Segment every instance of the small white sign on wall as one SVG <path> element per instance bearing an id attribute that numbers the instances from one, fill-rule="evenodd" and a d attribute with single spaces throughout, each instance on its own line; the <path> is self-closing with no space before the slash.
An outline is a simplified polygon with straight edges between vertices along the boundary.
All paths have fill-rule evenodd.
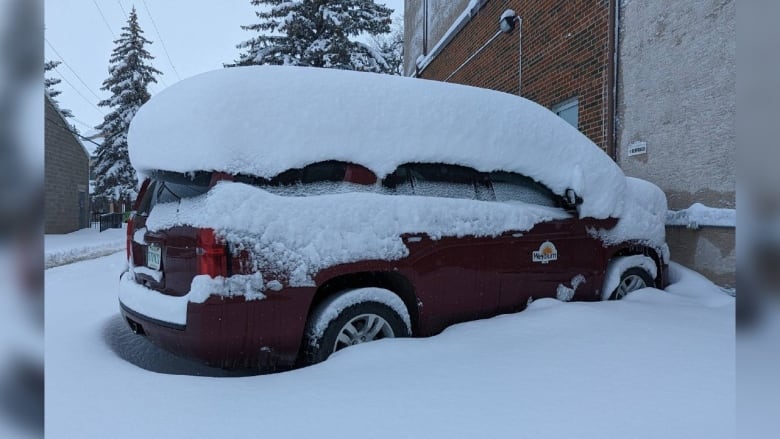
<path id="1" fill-rule="evenodd" d="M 647 153 L 647 146 L 646 142 L 632 142 L 628 147 L 628 156 L 642 155 Z"/>

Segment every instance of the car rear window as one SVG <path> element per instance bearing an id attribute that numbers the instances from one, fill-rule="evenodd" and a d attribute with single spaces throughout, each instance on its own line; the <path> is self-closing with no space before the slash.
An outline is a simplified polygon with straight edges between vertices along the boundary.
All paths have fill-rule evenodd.
<path id="1" fill-rule="evenodd" d="M 137 213 L 144 215 L 148 215 L 151 210 L 156 204 L 174 202 L 187 198 L 193 197 L 204 194 L 209 190 L 211 181 L 212 173 L 208 172 L 200 172 L 183 174 L 179 173 L 163 171 L 159 171 L 152 174 L 151 181 L 139 202 Z"/>

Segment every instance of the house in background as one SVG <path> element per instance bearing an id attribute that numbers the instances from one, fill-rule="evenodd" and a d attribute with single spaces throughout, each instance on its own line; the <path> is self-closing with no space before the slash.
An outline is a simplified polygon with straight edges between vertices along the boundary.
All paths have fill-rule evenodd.
<path id="1" fill-rule="evenodd" d="M 45 145 L 45 234 L 58 234 L 69 233 L 89 226 L 89 195 L 88 191 L 89 171 L 89 154 L 81 142 L 71 130 L 70 125 L 50 98 L 45 95 L 45 123 L 44 127 Z"/>
<path id="2" fill-rule="evenodd" d="M 698 203 L 714 208 L 735 209 L 736 37 L 735 31 L 736 13 L 734 0 L 631 2 L 612 0 L 565 1 L 561 0 L 405 0 L 404 71 L 405 75 L 488 88 L 523 96 L 549 108 L 584 133 L 618 163 L 627 175 L 648 179 L 666 192 L 671 210 L 681 210 Z M 666 227 L 673 260 L 698 270 L 723 286 L 735 286 L 735 224 L 721 221 L 707 222 L 705 213 L 689 223 L 693 228 L 677 225 Z M 509 9 L 516 14 L 513 30 L 501 32 L 499 22 Z"/>

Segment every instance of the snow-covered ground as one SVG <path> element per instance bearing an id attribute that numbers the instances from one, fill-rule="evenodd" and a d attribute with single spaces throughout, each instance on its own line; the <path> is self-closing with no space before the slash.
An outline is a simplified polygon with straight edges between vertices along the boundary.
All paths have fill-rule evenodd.
<path id="1" fill-rule="evenodd" d="M 538 300 L 521 313 L 457 325 L 432 338 L 384 340 L 341 350 L 323 364 L 289 372 L 259 376 L 215 370 L 169 355 L 130 332 L 118 314 L 117 291 L 119 275 L 126 261 L 123 252 L 46 270 L 46 437 L 173 437 L 204 438 L 242 436 L 283 437 L 383 437 L 640 438 L 730 438 L 735 436 L 734 300 L 695 272 L 673 264 L 673 284 L 665 291 L 645 288 L 618 302 L 566 303 L 550 299 Z"/>
<path id="2" fill-rule="evenodd" d="M 85 228 L 72 233 L 57 235 L 48 234 L 44 236 L 45 256 L 45 267 L 49 268 L 107 255 L 123 250 L 126 245 L 126 223 L 122 229 L 108 229 L 102 232 L 95 228 Z"/>

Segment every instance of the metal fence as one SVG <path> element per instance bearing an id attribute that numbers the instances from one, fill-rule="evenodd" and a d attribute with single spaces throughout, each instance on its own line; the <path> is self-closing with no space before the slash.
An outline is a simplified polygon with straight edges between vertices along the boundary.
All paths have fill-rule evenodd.
<path id="1" fill-rule="evenodd" d="M 102 232 L 110 228 L 122 228 L 124 213 L 108 213 L 99 215 L 99 231 Z"/>

